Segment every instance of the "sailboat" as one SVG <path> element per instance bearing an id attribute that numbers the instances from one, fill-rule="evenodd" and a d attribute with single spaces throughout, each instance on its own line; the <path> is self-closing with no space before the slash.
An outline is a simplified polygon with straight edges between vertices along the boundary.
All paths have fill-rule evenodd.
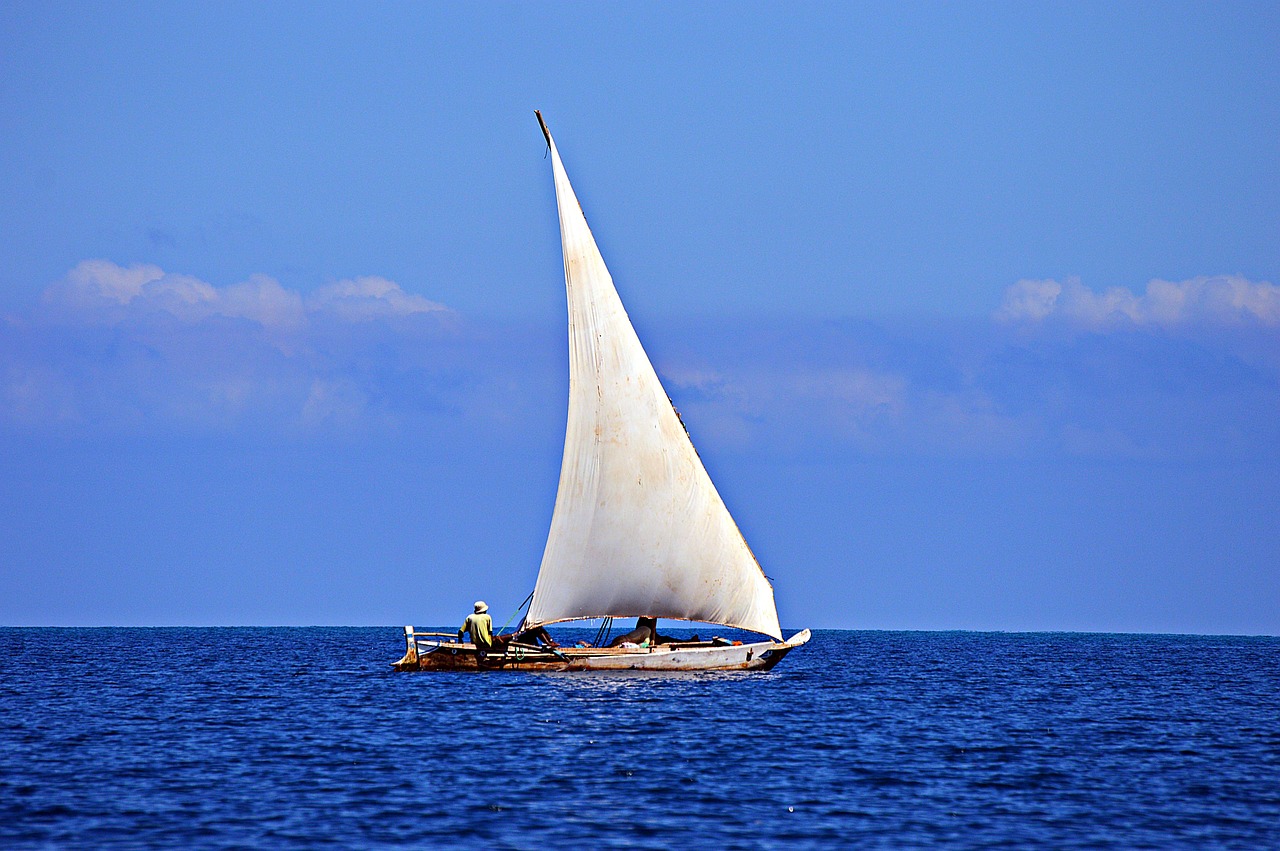
<path id="1" fill-rule="evenodd" d="M 569 349 L 569 402 L 563 461 L 549 535 L 522 630 L 563 622 L 617 618 L 663 618 L 722 625 L 765 636 L 766 640 L 746 642 L 720 638 L 612 647 L 560 647 L 511 640 L 501 651 L 483 652 L 451 633 L 423 632 L 405 626 L 407 653 L 393 666 L 399 670 L 767 670 L 812 637 L 807 628 L 784 642 L 771 585 L 712 482 L 675 407 L 667 395 L 625 311 L 567 175 L 555 143 L 540 112 L 535 111 L 550 154 L 560 225 L 568 307 Z"/>

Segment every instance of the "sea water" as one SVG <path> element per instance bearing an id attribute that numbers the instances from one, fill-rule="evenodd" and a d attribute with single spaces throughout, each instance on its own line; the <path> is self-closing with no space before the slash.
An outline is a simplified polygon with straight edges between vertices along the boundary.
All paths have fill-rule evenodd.
<path id="1" fill-rule="evenodd" d="M 0 847 L 143 847 L 364 848 L 389 846 L 519 848 L 615 847 L 796 848 L 817 847 L 1280 848 L 1280 638 L 1130 635 L 822 631 L 770 673 L 681 674 L 393 673 L 389 665 L 404 651 L 400 628 L 109 629 L 0 629 Z"/>

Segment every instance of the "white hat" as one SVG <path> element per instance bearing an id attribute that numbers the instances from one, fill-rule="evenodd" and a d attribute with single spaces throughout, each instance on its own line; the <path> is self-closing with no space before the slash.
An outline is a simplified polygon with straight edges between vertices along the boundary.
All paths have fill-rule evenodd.
<path id="1" fill-rule="evenodd" d="M 483 613 L 487 612 L 488 608 L 487 604 L 483 601 L 476 601 L 474 605 L 474 609 L 475 613 Z"/>

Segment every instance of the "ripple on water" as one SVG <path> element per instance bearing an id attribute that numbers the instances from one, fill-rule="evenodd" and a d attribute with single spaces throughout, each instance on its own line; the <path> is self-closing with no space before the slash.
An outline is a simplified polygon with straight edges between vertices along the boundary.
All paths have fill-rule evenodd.
<path id="1" fill-rule="evenodd" d="M 1274 684 L 1280 680 L 1280 639 L 1027 634 L 821 632 L 770 674 L 642 675 L 392 674 L 397 629 L 0 629 L 0 844 L 6 847 L 87 846 L 293 847 L 457 844 L 461 840 L 527 848 L 586 841 L 597 847 L 704 845 L 723 848 L 1037 845 L 1058 848 L 1280 846 L 1280 728 L 1274 710 Z"/>

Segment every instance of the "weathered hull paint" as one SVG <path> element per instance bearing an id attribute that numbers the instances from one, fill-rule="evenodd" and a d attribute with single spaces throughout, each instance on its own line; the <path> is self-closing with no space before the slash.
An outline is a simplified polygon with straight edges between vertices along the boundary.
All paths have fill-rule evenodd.
<path id="1" fill-rule="evenodd" d="M 793 649 L 807 642 L 811 636 L 810 630 L 804 630 L 785 643 L 770 641 L 730 646 L 680 645 L 661 645 L 653 648 L 632 650 L 597 648 L 561 648 L 557 653 L 521 648 L 502 654 L 490 654 L 482 660 L 473 645 L 448 642 L 423 644 L 431 649 L 410 652 L 392 666 L 399 671 L 529 671 L 552 672 L 623 671 L 698 671 L 769 670 L 777 664 Z"/>

